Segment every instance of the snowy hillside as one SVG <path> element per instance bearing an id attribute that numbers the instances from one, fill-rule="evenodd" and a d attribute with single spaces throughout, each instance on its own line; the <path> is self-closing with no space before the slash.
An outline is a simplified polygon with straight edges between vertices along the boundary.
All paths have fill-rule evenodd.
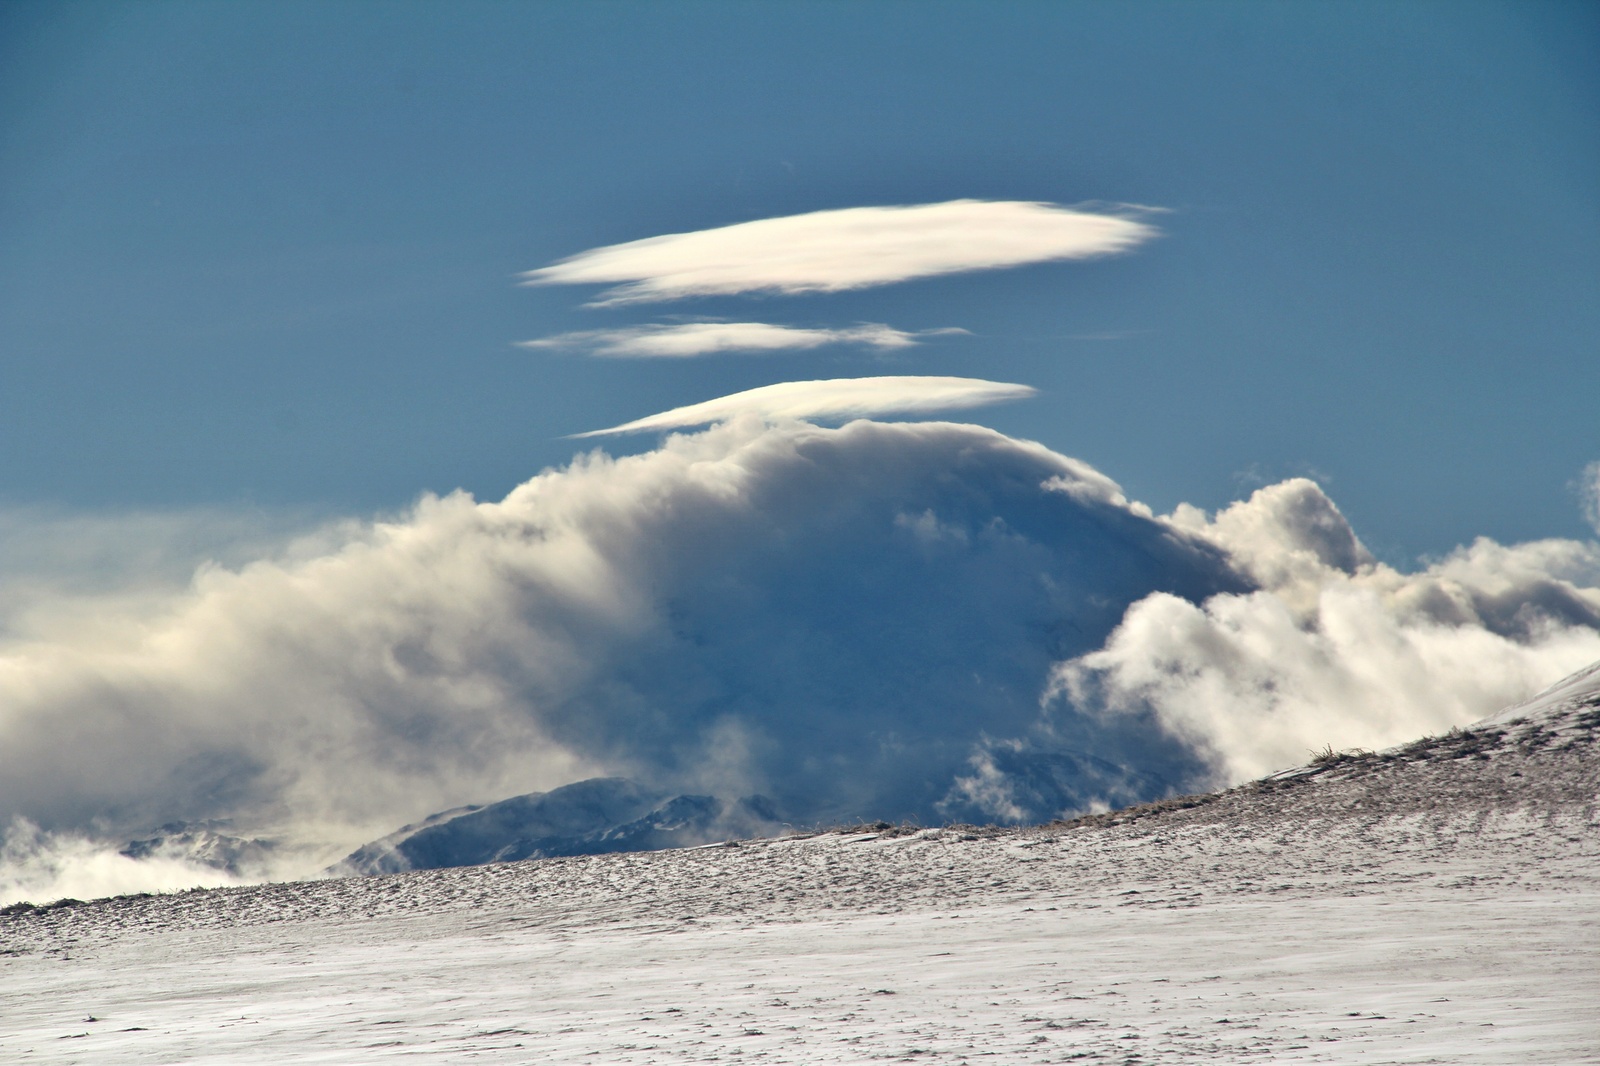
<path id="1" fill-rule="evenodd" d="M 1582 1063 L 1600 1059 L 1600 810 L 1600 674 L 1514 715 L 1379 754 L 1340 754 L 1233 790 L 1034 828 L 919 830 L 886 826 L 684 850 L 590 856 L 8 910 L 0 920 L 0 1060 L 32 1063 L 345 1062 L 713 1062 L 1005 1061 Z"/>

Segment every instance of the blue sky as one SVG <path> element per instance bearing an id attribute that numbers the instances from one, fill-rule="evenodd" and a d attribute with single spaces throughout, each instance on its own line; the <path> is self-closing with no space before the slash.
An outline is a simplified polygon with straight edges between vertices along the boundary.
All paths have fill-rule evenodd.
<path id="1" fill-rule="evenodd" d="M 1038 396 L 973 418 L 1092 463 L 1160 511 L 1185 500 L 1211 509 L 1289 474 L 1317 477 L 1379 556 L 1400 563 L 1487 535 L 1503 542 L 1588 534 L 1573 484 L 1600 453 L 1600 66 L 1600 14 L 1583 4 L 1012 4 L 12 3 L 0 17 L 0 502 L 108 512 L 221 505 L 361 515 L 460 486 L 491 499 L 583 446 L 564 437 L 784 380 L 916 374 L 969 376 L 1036 387 Z M 1119 256 L 956 274 L 828 295 L 707 296 L 648 306 L 585 308 L 603 286 L 519 286 L 518 275 L 600 246 L 806 212 L 963 199 L 1147 205 L 1160 235 Z M 667 321 L 672 314 L 837 329 L 869 321 L 905 331 L 960 329 L 896 351 L 844 344 L 773 354 L 628 361 L 516 346 L 517 341 Z M 652 448 L 645 435 L 606 440 L 611 452 Z"/>

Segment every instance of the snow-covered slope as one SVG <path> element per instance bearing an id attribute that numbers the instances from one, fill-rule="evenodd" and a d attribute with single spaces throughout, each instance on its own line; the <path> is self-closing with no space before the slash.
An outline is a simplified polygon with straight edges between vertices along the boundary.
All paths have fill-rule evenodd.
<path id="1" fill-rule="evenodd" d="M 564 1063 L 965 1061 L 1170 1063 L 1311 1062 L 1585 1063 L 1600 1060 L 1600 765 L 1595 708 L 1571 701 L 1386 752 L 1343 754 L 1233 790 L 1027 829 L 873 827 L 694 849 L 576 857 L 29 908 L 0 915 L 0 1061 L 41 1063 L 442 1062 Z"/>

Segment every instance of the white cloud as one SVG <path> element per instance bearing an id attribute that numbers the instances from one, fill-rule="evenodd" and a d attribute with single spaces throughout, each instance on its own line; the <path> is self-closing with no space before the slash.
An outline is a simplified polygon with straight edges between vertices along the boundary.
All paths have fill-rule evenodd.
<path id="1" fill-rule="evenodd" d="M 699 322 L 680 324 L 654 324 L 623 328 L 571 332 L 519 343 L 521 347 L 537 349 L 576 349 L 597 357 L 624 358 L 684 358 L 733 352 L 766 352 L 808 350 L 829 345 L 854 344 L 889 350 L 915 346 L 923 337 L 967 332 L 956 328 L 909 332 L 874 323 L 836 329 L 804 328 L 757 322 Z"/>
<path id="2" fill-rule="evenodd" d="M 792 294 L 837 292 L 947 274 L 1122 253 L 1152 238 L 1159 231 L 1134 216 L 1149 210 L 1126 208 L 1121 213 L 1092 211 L 1039 202 L 958 200 L 935 204 L 847 208 L 759 220 L 689 233 L 671 234 L 589 250 L 523 275 L 527 284 L 594 284 L 615 286 L 602 293 L 595 306 L 744 293 Z"/>
<path id="3" fill-rule="evenodd" d="M 777 383 L 682 407 L 604 429 L 575 434 L 577 438 L 693 427 L 749 415 L 769 420 L 862 418 L 895 415 L 924 415 L 943 411 L 976 407 L 1028 398 L 1037 393 L 1029 386 L 969 378 L 928 376 L 885 376 Z"/>
<path id="4" fill-rule="evenodd" d="M 773 797 L 786 820 L 1032 818 L 1189 790 L 1302 761 L 1310 747 L 1386 744 L 1482 717 L 1600 656 L 1600 545 L 1558 540 L 1509 547 L 1482 540 L 1411 576 L 1373 563 L 1329 500 L 1304 481 L 1271 487 L 1215 517 L 1191 509 L 1160 519 L 1088 465 L 974 425 L 856 421 L 841 428 L 741 419 L 620 460 L 595 452 L 529 480 L 500 502 L 428 497 L 394 520 L 334 527 L 314 546 L 233 568 L 210 566 L 156 605 L 84 594 L 0 651 L 0 888 L 79 893 L 182 883 L 193 863 L 174 851 L 140 868 L 105 844 L 171 821 L 231 820 L 230 835 L 276 837 L 283 855 L 335 856 L 431 812 L 616 773 L 665 790 Z M 97 604 L 115 620 L 79 629 Z"/>
<path id="5" fill-rule="evenodd" d="M 790 820 L 936 816 L 934 806 L 982 731 L 1026 728 L 1051 664 L 1062 648 L 1091 651 L 1131 602 L 1159 587 L 1201 595 L 1242 585 L 1215 551 L 1128 511 L 1104 476 L 1043 448 L 970 425 L 855 422 L 840 429 L 741 422 L 668 441 L 648 454 L 614 460 L 597 453 L 532 479 L 497 504 L 430 496 L 400 520 L 347 529 L 343 543 L 314 557 L 202 570 L 183 599 L 115 626 L 119 639 L 81 641 L 71 628 L 0 649 L 0 823 L 22 816 L 48 831 L 141 831 L 168 821 L 231 819 L 240 837 L 268 833 L 294 844 L 358 844 L 431 812 L 614 772 L 682 790 L 771 794 Z"/>
<path id="6" fill-rule="evenodd" d="M 1527 696 L 1584 663 L 1600 659 L 1600 545 L 1555 539 L 1508 547 L 1483 539 L 1412 575 L 1375 562 L 1328 499 L 1310 482 L 1298 480 L 1267 487 L 1209 520 L 1197 509 L 1183 506 L 1171 518 L 1175 526 L 1218 543 L 1262 586 L 1258 591 L 1217 595 L 1199 604 L 1159 592 L 1133 605 L 1104 648 L 1060 664 L 1047 697 L 1075 715 L 1097 708 L 1107 714 L 1147 715 L 1213 759 L 1220 782 L 1236 782 L 1304 762 L 1313 748 L 1386 747 L 1470 722 Z"/>

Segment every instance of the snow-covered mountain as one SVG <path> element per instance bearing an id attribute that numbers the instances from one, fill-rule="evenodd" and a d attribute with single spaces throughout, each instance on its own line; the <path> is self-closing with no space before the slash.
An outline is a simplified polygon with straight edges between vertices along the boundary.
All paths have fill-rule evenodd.
<path id="1" fill-rule="evenodd" d="M 623 778 L 599 778 L 578 782 L 546 792 L 525 794 L 484 806 L 467 806 L 439 813 L 360 848 L 330 871 L 343 874 L 378 874 L 540 858 L 694 846 L 718 839 L 770 835 L 780 828 L 769 801 L 756 795 L 729 803 L 708 795 L 680 795 L 667 797 Z"/>
<path id="2" fill-rule="evenodd" d="M 595 778 L 483 805 L 467 805 L 440 812 L 364 845 L 326 871 L 334 876 L 371 875 L 532 859 L 691 847 L 716 841 L 770 837 L 793 829 L 765 797 L 749 796 L 731 800 L 705 795 L 672 795 L 624 778 Z M 1160 782 L 1086 753 L 1040 753 L 998 745 L 988 756 L 991 768 L 1023 802 L 1019 812 L 1050 801 L 1089 808 L 1091 799 L 1110 795 L 1134 803 L 1160 793 Z M 261 881 L 279 852 L 274 840 L 233 835 L 227 822 L 169 823 L 122 845 L 117 852 L 125 858 L 213 869 L 233 878 Z M 1524 718 L 1536 720 L 1570 710 L 1584 723 L 1600 723 L 1600 662 L 1557 682 L 1533 697 L 1482 720 L 1486 729 Z M 1381 758 L 1416 747 L 1413 743 L 1373 757 Z M 1304 767 L 1283 773 L 1290 776 L 1306 771 Z"/>
<path id="3" fill-rule="evenodd" d="M 598 778 L 484 805 L 467 806 L 441 812 L 364 846 L 330 869 L 333 874 L 381 874 L 527 859 L 686 847 L 721 840 L 775 835 L 785 827 L 768 799 L 748 796 L 730 804 L 711 796 L 683 795 L 668 798 L 623 778 Z M 1048 795 L 1058 804 L 1062 796 L 1077 797 L 1084 807 L 1086 798 L 1116 793 L 1120 786 L 1132 801 L 1159 790 L 1155 781 L 1142 781 L 1134 771 L 1085 754 L 1062 753 L 1041 754 L 1001 748 L 990 754 L 997 770 L 1006 776 L 1012 789 Z M 1600 662 L 1559 682 L 1531 699 L 1488 718 L 1481 724 L 1491 726 L 1518 718 L 1546 716 L 1556 708 L 1600 706 Z"/>
<path id="4" fill-rule="evenodd" d="M 756 795 L 729 802 L 705 794 L 668 796 L 626 778 L 593 778 L 545 792 L 529 793 L 486 805 L 471 805 L 440 812 L 359 848 L 328 871 L 335 875 L 371 875 L 543 858 L 690 847 L 715 841 L 775 836 L 786 827 L 768 799 Z M 1046 756 L 1001 748 L 991 756 L 1012 785 L 1056 797 L 1113 795 L 1118 784 L 1132 780 L 1147 793 L 1155 790 L 1155 782 L 1142 782 L 1128 769 L 1085 754 L 1059 753 Z M 240 840 L 200 827 L 172 825 L 152 840 L 133 841 L 123 853 L 137 858 L 150 854 L 175 854 L 237 873 L 241 859 L 258 859 L 270 849 L 270 842 Z M 1566 678 L 1527 701 L 1510 707 L 1480 723 L 1487 727 L 1527 717 L 1543 718 L 1564 708 L 1600 719 L 1600 662 Z M 1304 767 L 1275 775 L 1275 780 L 1307 772 Z M 1137 787 L 1127 797 L 1142 798 Z M 1417 750 L 1415 743 L 1395 751 Z"/>
<path id="5" fill-rule="evenodd" d="M 237 876 L 246 876 L 268 865 L 276 848 L 274 841 L 255 838 L 244 838 L 222 831 L 231 827 L 226 823 L 175 823 L 164 824 L 148 836 L 126 842 L 119 852 L 122 856 L 137 860 L 163 859 L 210 867 Z"/>

